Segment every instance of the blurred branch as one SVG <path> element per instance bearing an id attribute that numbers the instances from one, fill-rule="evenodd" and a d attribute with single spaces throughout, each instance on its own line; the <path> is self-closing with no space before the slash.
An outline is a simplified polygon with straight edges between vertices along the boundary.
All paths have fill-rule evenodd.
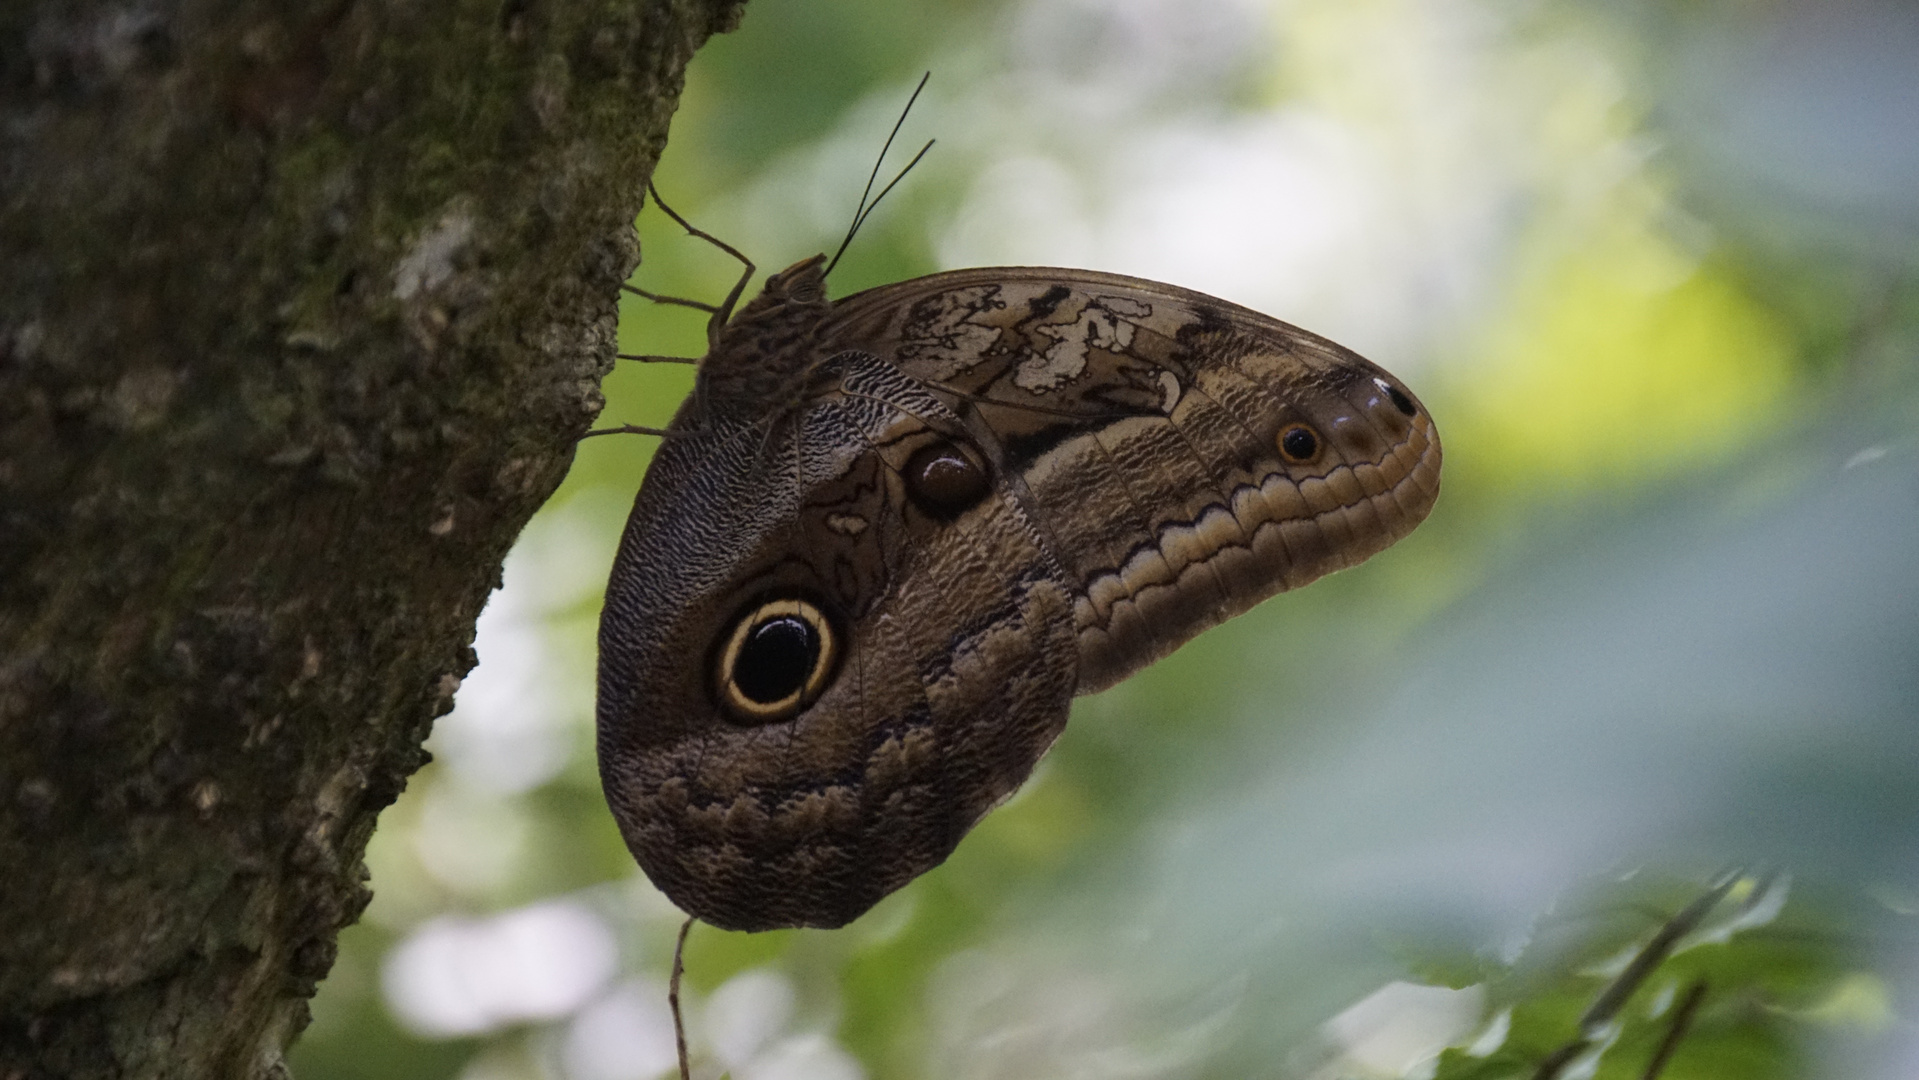
<path id="1" fill-rule="evenodd" d="M 1736 869 L 1723 873 L 1708 890 L 1664 923 L 1611 983 L 1607 985 L 1579 1019 L 1579 1034 L 1546 1056 L 1533 1075 L 1533 1080 L 1555 1080 L 1574 1059 L 1591 1047 L 1647 978 L 1668 958 L 1681 939 L 1695 930 L 1744 875 L 1744 870 Z M 1676 1047 L 1698 1004 L 1692 996 L 1703 996 L 1705 987 L 1697 984 L 1689 994 L 1682 1023 L 1678 1015 L 1655 1061 L 1657 1068 L 1647 1074 L 1653 1078 Z"/>
<path id="2" fill-rule="evenodd" d="M 1642 1076 L 1644 1080 L 1658 1080 L 1671 1058 L 1689 1030 L 1691 1023 L 1706 995 L 1708 987 L 1702 979 L 1691 985 L 1675 1010 L 1673 1017 L 1666 1034 Z"/>

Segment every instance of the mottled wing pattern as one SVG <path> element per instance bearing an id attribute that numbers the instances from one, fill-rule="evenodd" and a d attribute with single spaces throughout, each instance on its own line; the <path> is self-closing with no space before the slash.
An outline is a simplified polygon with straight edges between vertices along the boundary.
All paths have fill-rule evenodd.
<path id="1" fill-rule="evenodd" d="M 980 816 L 1018 787 L 1064 725 L 1077 662 L 1071 595 L 1020 502 L 999 488 L 953 520 L 932 520 L 907 498 L 900 470 L 919 447 L 965 434 L 957 416 L 913 380 L 869 354 L 853 352 L 819 370 L 804 408 L 752 418 L 701 418 L 690 435 L 665 440 L 647 476 L 622 542 L 602 621 L 599 744 L 603 784 L 623 834 L 649 877 L 682 908 L 729 930 L 842 925 L 945 857 Z M 812 706 L 779 723 L 743 724 L 723 714 L 711 684 L 715 641 L 738 615 L 766 596 L 790 593 L 811 598 L 826 611 L 844 645 L 832 683 Z"/>
<path id="2" fill-rule="evenodd" d="M 1435 426 L 1416 398 L 1384 370 L 1331 341 L 1252 311 L 1188 290 L 1114 275 L 1040 268 L 996 268 L 935 275 L 858 294 L 835 304 L 817 349 L 856 348 L 877 354 L 920 382 L 965 424 L 1041 534 L 1074 590 L 1080 693 L 1102 689 L 1176 648 L 1190 637 L 1275 593 L 1360 562 L 1407 534 L 1424 518 L 1437 498 L 1441 453 Z"/>
<path id="3" fill-rule="evenodd" d="M 828 303 L 818 257 L 781 272 L 726 325 L 642 487 L 615 563 L 601 626 L 599 726 L 602 781 L 625 838 L 650 878 L 685 910 L 721 927 L 840 926 L 946 856 L 981 815 L 1016 789 L 1063 727 L 1071 694 L 1103 688 L 1265 596 L 1362 560 L 1413 529 L 1436 499 L 1441 449 L 1425 409 L 1391 376 L 1340 346 L 1262 315 L 1175 287 L 1080 271 L 1004 268 L 935 275 Z"/>

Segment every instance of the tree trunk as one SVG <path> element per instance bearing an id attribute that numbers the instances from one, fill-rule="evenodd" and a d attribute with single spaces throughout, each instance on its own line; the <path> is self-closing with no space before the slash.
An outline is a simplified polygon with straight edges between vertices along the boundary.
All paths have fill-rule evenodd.
<path id="1" fill-rule="evenodd" d="M 425 758 L 420 743 L 472 663 L 471 629 L 515 534 L 562 478 L 613 357 L 617 287 L 639 258 L 631 226 L 695 47 L 738 20 L 740 0 L 77 0 L 23 0 L 0 11 L 0 873 L 0 1078 L 283 1076 L 282 1051 L 307 1022 L 307 999 L 334 959 L 336 934 L 368 901 L 362 854 L 376 817 Z"/>

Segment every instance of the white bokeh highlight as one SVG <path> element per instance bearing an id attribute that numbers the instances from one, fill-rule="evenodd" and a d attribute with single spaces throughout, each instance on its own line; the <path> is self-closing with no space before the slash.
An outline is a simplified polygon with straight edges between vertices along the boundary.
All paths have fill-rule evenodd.
<path id="1" fill-rule="evenodd" d="M 1322 1034 L 1339 1049 L 1339 1059 L 1314 1075 L 1322 1080 L 1351 1077 L 1393 1077 L 1430 1076 L 1439 1054 L 1480 1027 L 1485 993 L 1475 986 L 1457 989 L 1392 981 L 1323 1024 Z"/>
<path id="2" fill-rule="evenodd" d="M 520 1022 L 552 1020 L 573 1012 L 610 980 L 618 966 L 617 941 L 603 920 L 580 904 L 551 900 L 488 918 L 440 917 L 425 922 L 387 954 L 381 982 L 392 1013 L 409 1029 L 428 1038 L 444 1038 L 479 1034 Z"/>
<path id="3" fill-rule="evenodd" d="M 743 972 L 724 983 L 705 1001 L 700 1025 L 706 1046 L 722 1068 L 736 1080 L 862 1080 L 864 1073 L 858 1063 L 825 1032 L 796 1028 L 800 995 L 786 974 L 762 967 Z"/>
<path id="4" fill-rule="evenodd" d="M 566 765 L 573 748 L 567 724 L 591 720 L 593 686 L 591 656 L 575 657 L 560 649 L 548 624 L 554 614 L 578 606 L 603 588 L 611 557 L 604 529 L 598 527 L 588 508 L 562 507 L 531 522 L 506 560 L 500 588 L 491 596 L 478 621 L 474 646 L 479 662 L 461 684 L 452 713 L 438 721 L 428 747 L 458 783 L 498 795 L 520 794 L 551 780 Z"/>
<path id="5" fill-rule="evenodd" d="M 725 1066 L 734 1070 L 749 1061 L 785 1027 L 793 1016 L 797 995 L 791 981 L 781 973 L 767 969 L 755 969 L 735 976 L 716 990 L 707 1001 L 705 1023 L 708 1039 L 715 1054 Z"/>
<path id="6" fill-rule="evenodd" d="M 644 980 L 628 980 L 580 1011 L 567 1028 L 559 1051 L 566 1080 L 643 1080 L 664 1075 L 676 1067 L 677 1059 L 673 1025 L 665 984 Z"/>

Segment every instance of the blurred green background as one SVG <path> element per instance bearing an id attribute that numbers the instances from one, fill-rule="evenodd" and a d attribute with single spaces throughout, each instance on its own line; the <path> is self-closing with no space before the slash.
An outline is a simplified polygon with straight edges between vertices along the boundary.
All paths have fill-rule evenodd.
<path id="1" fill-rule="evenodd" d="M 1260 606 L 1116 689 L 1078 702 L 1067 733 L 1023 792 L 968 836 L 954 857 L 843 931 L 743 935 L 696 927 L 687 954 L 695 1075 L 746 1080 L 1080 1077 L 1524 1077 L 1576 1034 L 1579 1014 L 1639 945 L 1729 863 L 1754 871 L 1560 1075 L 1640 1078 L 1693 985 L 1707 987 L 1665 1077 L 1919 1077 L 1919 44 L 1919 7 L 1887 0 L 987 0 L 924 2 L 752 0 L 741 28 L 698 53 L 656 182 L 674 207 L 772 270 L 838 243 L 880 142 L 923 70 L 934 75 L 901 140 L 939 144 L 871 221 L 833 277 L 837 294 L 955 266 L 1027 264 L 1086 266 L 1200 288 L 1336 338 L 1402 375 L 1437 417 L 1446 448 L 1445 494 L 1425 527 L 1369 564 Z M 592 755 L 594 636 L 601 587 L 653 440 L 621 437 L 582 443 L 569 480 L 524 534 L 477 632 L 480 662 L 429 744 L 436 757 L 383 819 L 369 854 L 376 900 L 342 945 L 291 1063 L 301 1078 L 646 1080 L 673 1068 L 664 989 L 677 913 L 635 870 L 601 801 Z M 737 266 L 648 209 L 637 285 L 674 296 L 722 297 Z M 664 424 L 690 383 L 689 367 L 624 363 L 606 382 L 605 423 Z M 627 352 L 696 355 L 704 346 L 700 314 L 627 299 L 621 330 Z"/>

